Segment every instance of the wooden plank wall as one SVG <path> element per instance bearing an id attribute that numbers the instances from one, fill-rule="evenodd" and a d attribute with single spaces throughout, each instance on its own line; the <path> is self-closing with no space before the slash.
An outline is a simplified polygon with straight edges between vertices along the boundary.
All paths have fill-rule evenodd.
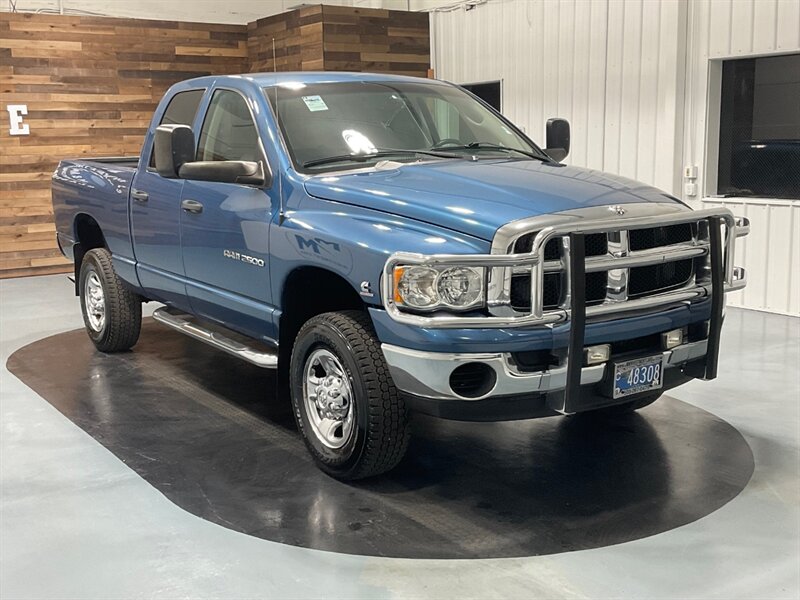
<path id="1" fill-rule="evenodd" d="M 430 58 L 427 14 L 316 5 L 255 21 L 246 26 L 54 15 L 0 13 L 0 278 L 69 271 L 69 266 L 56 247 L 49 186 L 52 173 L 59 159 L 86 156 L 137 155 L 152 112 L 166 89 L 176 81 L 207 74 L 226 74 L 273 70 L 272 37 L 276 40 L 277 70 L 343 70 L 382 72 L 426 76 Z M 16 103 L 28 105 L 29 136 L 10 136 L 5 106 Z"/>
<path id="2" fill-rule="evenodd" d="M 274 70 L 272 41 L 275 40 L 275 57 L 278 71 L 309 70 L 382 72 L 426 77 L 430 62 L 429 19 L 426 13 L 320 5 L 315 5 L 252 22 L 248 26 L 248 47 L 250 55 L 250 72 L 270 72 Z"/>
<path id="3" fill-rule="evenodd" d="M 327 5 L 322 7 L 324 64 L 324 70 L 377 72 L 426 77 L 430 64 L 430 47 L 429 18 L 427 13 L 355 8 Z"/>
<path id="4" fill-rule="evenodd" d="M 69 270 L 56 245 L 50 194 L 50 178 L 59 159 L 70 157 L 120 155 L 137 155 L 153 111 L 165 90 L 176 81 L 207 74 L 244 72 L 247 62 L 247 34 L 245 26 L 50 15 L 0 13 L 0 184 L 0 277 L 63 272 Z M 27 104 L 28 114 L 23 120 L 30 126 L 30 136 L 9 136 L 7 104 Z"/>
<path id="5" fill-rule="evenodd" d="M 324 70 L 322 47 L 323 36 L 322 5 L 314 5 L 258 20 L 247 25 L 248 32 L 249 72 L 295 71 Z M 273 38 L 275 43 L 275 59 L 277 70 L 273 63 Z"/>

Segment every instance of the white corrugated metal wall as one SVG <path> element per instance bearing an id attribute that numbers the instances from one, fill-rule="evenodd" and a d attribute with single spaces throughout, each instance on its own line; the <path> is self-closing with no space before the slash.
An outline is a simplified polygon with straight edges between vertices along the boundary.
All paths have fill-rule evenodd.
<path id="1" fill-rule="evenodd" d="M 521 0 L 491 0 L 472 9 L 432 13 L 433 66 L 437 77 L 459 83 L 502 80 L 503 113 L 543 143 L 546 118 L 557 116 L 569 119 L 572 125 L 572 150 L 567 162 L 623 175 L 655 185 L 698 206 L 711 201 L 705 199 L 706 121 L 718 118 L 719 72 L 708 59 L 800 51 L 800 0 Z M 751 287 L 729 298 L 729 304 L 800 315 L 800 227 L 797 223 L 800 201 L 713 199 L 753 218 L 754 230 L 746 244 L 740 244 L 738 263 L 749 269 Z M 698 196 L 684 195 L 683 165 L 698 165 Z M 709 159 L 716 161 L 713 148 Z"/>
<path id="2" fill-rule="evenodd" d="M 597 1 L 592 2 L 525 0 L 492 1 L 469 11 L 460 10 L 433 14 L 434 66 L 437 77 L 461 83 L 502 79 L 503 112 L 536 140 L 543 140 L 546 119 L 557 116 L 569 119 L 572 125 L 572 152 L 566 162 L 617 173 L 650 182 L 672 191 L 676 186 L 677 109 L 674 98 L 681 93 L 679 73 L 684 43 L 675 33 L 686 9 L 685 5 L 667 0 Z"/>
<path id="3" fill-rule="evenodd" d="M 687 74 L 687 94 L 685 103 L 686 129 L 684 148 L 685 163 L 698 166 L 698 189 L 704 206 L 724 206 L 751 219 L 751 233 L 737 250 L 737 264 L 743 265 L 748 271 L 749 285 L 744 291 L 728 296 L 729 305 L 800 315 L 800 200 L 766 199 L 709 198 L 716 190 L 716 164 L 721 63 L 722 59 L 800 51 L 800 0 L 695 0 L 691 5 L 687 27 L 690 52 Z"/>

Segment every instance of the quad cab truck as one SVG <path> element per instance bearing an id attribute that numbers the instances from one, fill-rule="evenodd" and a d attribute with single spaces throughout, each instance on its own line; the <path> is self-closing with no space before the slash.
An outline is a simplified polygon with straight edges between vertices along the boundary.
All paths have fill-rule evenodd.
<path id="1" fill-rule="evenodd" d="M 724 209 L 694 210 L 665 192 L 621 177 L 562 164 L 570 148 L 569 124 L 560 118 L 547 121 L 547 148 L 541 149 L 516 126 L 468 91 L 441 81 L 363 73 L 280 73 L 196 78 L 172 86 L 156 109 L 139 157 L 61 161 L 53 176 L 52 193 L 59 246 L 75 265 L 75 286 L 89 337 L 100 352 L 128 351 L 139 339 L 143 301 L 162 303 L 152 316 L 165 325 L 264 368 L 277 370 L 278 386 L 289 393 L 298 428 L 320 469 L 348 481 L 387 472 L 401 460 L 409 441 L 409 417 L 413 410 L 460 420 L 504 420 L 561 415 L 614 415 L 646 407 L 665 391 L 693 379 L 716 377 L 725 293 L 745 287 L 745 270 L 733 265 L 735 239 L 748 233 L 749 223 Z"/>

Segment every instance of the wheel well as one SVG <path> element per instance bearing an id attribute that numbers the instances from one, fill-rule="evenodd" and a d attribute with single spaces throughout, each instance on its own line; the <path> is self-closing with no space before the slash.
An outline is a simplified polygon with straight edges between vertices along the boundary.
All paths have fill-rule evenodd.
<path id="1" fill-rule="evenodd" d="M 74 257 L 75 293 L 79 295 L 79 281 L 81 264 L 84 256 L 89 250 L 107 247 L 102 231 L 99 225 L 91 216 L 84 214 L 80 214 L 75 217 L 74 227 L 76 242 L 73 249 Z"/>
<path id="2" fill-rule="evenodd" d="M 283 374 L 288 374 L 288 367 L 295 337 L 304 323 L 314 316 L 325 312 L 343 310 L 365 310 L 365 304 L 355 290 L 343 277 L 325 269 L 313 267 L 301 267 L 290 273 L 284 285 L 280 304 L 284 309 L 281 315 L 279 333 L 279 368 Z"/>

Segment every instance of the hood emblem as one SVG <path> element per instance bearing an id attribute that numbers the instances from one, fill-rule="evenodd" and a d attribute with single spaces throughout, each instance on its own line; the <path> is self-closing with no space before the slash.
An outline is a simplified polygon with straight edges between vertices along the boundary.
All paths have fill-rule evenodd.
<path id="1" fill-rule="evenodd" d="M 613 205 L 608 207 L 608 210 L 614 212 L 619 216 L 623 216 L 626 212 L 626 211 L 622 206 L 618 205 Z"/>

